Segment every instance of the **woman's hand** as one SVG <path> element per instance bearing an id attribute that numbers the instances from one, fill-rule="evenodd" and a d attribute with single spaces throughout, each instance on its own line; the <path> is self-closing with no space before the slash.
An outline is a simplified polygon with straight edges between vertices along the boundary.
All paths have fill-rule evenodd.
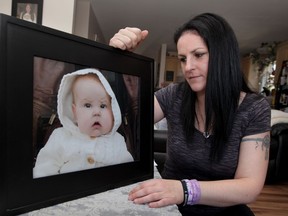
<path id="1" fill-rule="evenodd" d="M 147 204 L 152 208 L 157 208 L 166 206 L 174 204 L 180 204 L 182 203 L 184 198 L 182 185 L 180 181 L 175 180 L 153 179 L 152 179 L 139 184 L 139 185 L 134 188 L 129 194 L 129 198 L 128 199 L 132 201 L 136 204 Z"/>
<path id="2" fill-rule="evenodd" d="M 127 50 L 131 51 L 135 49 L 140 42 L 144 40 L 147 36 L 149 31 L 145 30 L 142 31 L 142 30 L 138 28 L 133 28 L 127 27 L 124 29 L 120 29 L 119 32 L 114 35 L 110 40 L 110 41 L 109 45 L 115 47 L 115 48 L 119 48 L 123 50 Z"/>

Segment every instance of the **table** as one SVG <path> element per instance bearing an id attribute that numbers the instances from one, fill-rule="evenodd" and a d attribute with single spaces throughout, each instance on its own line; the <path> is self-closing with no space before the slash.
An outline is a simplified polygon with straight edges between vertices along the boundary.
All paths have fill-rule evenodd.
<path id="1" fill-rule="evenodd" d="M 128 200 L 128 194 L 133 187 L 139 183 L 137 183 L 104 192 L 92 195 L 78 199 L 59 204 L 38 210 L 22 214 L 22 216 L 84 216 L 181 216 L 176 205 L 153 209 L 148 207 L 148 205 L 138 205 Z M 161 178 L 161 177 L 155 166 L 154 169 L 154 178 Z"/>

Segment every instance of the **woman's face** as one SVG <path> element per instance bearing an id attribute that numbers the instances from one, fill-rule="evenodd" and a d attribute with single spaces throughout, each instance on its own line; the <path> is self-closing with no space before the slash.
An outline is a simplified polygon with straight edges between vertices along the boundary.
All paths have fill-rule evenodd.
<path id="1" fill-rule="evenodd" d="M 26 12 L 29 13 L 31 12 L 31 8 L 30 4 L 27 4 L 26 7 Z"/>
<path id="2" fill-rule="evenodd" d="M 205 93 L 206 85 L 208 70 L 209 54 L 208 49 L 205 43 L 201 37 L 200 37 L 196 31 L 188 31 L 183 33 L 179 39 L 177 44 L 178 54 L 178 58 L 181 62 L 181 66 L 183 74 L 186 80 L 189 84 L 192 90 L 197 93 Z"/>

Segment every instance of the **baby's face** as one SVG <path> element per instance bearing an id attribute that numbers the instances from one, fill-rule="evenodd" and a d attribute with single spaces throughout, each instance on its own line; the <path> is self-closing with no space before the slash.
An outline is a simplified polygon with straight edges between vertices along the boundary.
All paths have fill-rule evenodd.
<path id="1" fill-rule="evenodd" d="M 79 79 L 75 82 L 73 90 L 74 98 L 74 102 L 72 108 L 74 115 L 75 120 L 77 123 L 80 131 L 85 134 L 89 135 L 91 137 L 97 137 L 109 133 L 113 127 L 114 121 L 112 110 L 110 97 L 107 93 L 102 84 L 98 80 L 84 77 Z"/>

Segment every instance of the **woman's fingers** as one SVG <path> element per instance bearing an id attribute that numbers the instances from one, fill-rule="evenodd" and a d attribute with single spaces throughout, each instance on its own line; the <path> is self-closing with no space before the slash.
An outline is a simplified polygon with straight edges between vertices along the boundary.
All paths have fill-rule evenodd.
<path id="1" fill-rule="evenodd" d="M 183 190 L 180 181 L 171 180 L 153 179 L 155 180 L 150 180 L 140 184 L 133 189 L 129 194 L 129 195 L 128 199 L 132 201 L 136 204 L 147 204 L 152 208 L 156 208 L 165 206 L 173 204 L 178 204 L 182 202 L 183 200 Z"/>
<path id="2" fill-rule="evenodd" d="M 119 48 L 123 50 L 130 50 L 130 51 L 136 48 L 139 43 L 147 37 L 148 33 L 148 31 L 147 30 L 141 31 L 141 29 L 137 28 L 126 27 L 125 29 L 120 29 L 119 32 L 114 35 L 110 40 L 109 45 L 115 47 L 115 48 Z"/>

